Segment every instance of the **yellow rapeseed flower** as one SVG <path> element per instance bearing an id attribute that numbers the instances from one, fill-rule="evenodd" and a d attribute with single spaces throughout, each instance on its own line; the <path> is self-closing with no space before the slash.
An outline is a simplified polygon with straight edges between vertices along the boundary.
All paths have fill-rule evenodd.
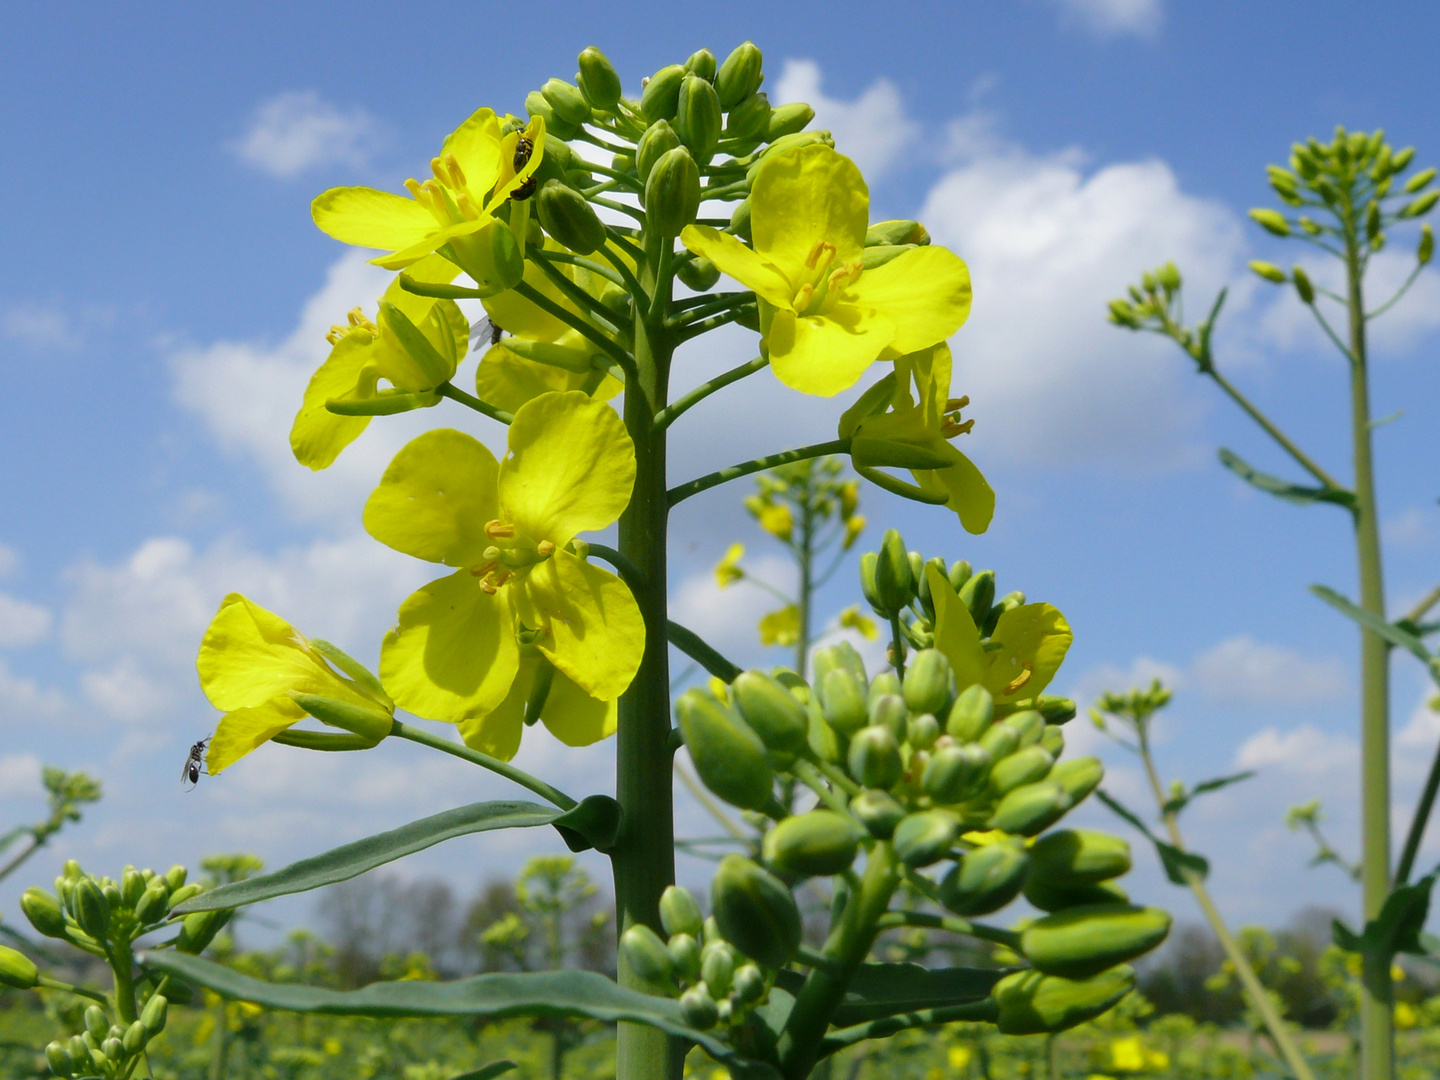
<path id="1" fill-rule="evenodd" d="M 762 644 L 768 646 L 792 646 L 799 640 L 800 626 L 800 612 L 798 606 L 792 604 L 764 615 L 759 624 L 759 631 Z"/>
<path id="2" fill-rule="evenodd" d="M 744 544 L 736 542 L 730 545 L 724 556 L 716 566 L 714 571 L 718 588 L 723 589 L 744 579 L 745 573 L 739 564 L 744 555 L 745 549 Z"/>

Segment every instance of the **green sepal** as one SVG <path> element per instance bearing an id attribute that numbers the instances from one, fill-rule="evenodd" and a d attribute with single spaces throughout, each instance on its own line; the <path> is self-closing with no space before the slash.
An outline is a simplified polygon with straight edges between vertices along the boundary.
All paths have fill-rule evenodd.
<path id="1" fill-rule="evenodd" d="M 271 741 L 278 744 L 307 750 L 323 752 L 341 752 L 367 750 L 377 746 L 379 741 L 354 734 L 336 734 L 324 732 L 316 732 L 293 728 L 278 733 L 272 737 Z"/>
<path id="2" fill-rule="evenodd" d="M 311 638 L 309 642 L 330 664 L 384 702 L 391 701 L 378 677 L 362 664 L 330 642 L 321 639 Z"/>
<path id="3" fill-rule="evenodd" d="M 595 368 L 593 350 L 512 337 L 504 340 L 505 347 L 522 358 L 576 373 L 588 373 Z"/>
<path id="4" fill-rule="evenodd" d="M 377 706 L 371 707 L 318 695 L 305 694 L 292 691 L 289 695 L 305 712 L 324 723 L 377 742 L 389 735 L 394 723 L 391 713 Z"/>
<path id="5" fill-rule="evenodd" d="M 381 390 L 372 397 L 360 399 L 332 399 L 326 402 L 326 410 L 334 414 L 346 416 L 370 416 L 391 415 L 433 406 L 441 400 L 441 396 L 433 391 L 409 392 L 394 390 Z"/>

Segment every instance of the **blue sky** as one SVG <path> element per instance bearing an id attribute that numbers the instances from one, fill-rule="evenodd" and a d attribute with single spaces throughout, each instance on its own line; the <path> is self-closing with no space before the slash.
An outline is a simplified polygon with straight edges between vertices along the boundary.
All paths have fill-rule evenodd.
<path id="1" fill-rule="evenodd" d="M 1218 341 L 1219 362 L 1324 463 L 1345 472 L 1343 372 L 1291 299 L 1247 281 L 1246 259 L 1297 257 L 1244 220 L 1246 208 L 1268 202 L 1263 170 L 1303 136 L 1381 125 L 1425 165 L 1440 159 L 1432 63 L 1440 15 L 1425 5 L 1167 4 L 1159 0 L 1036 0 L 1019 4 L 729 5 L 710 15 L 683 5 L 532 5 L 496 18 L 474 5 L 352 4 L 106 7 L 52 4 L 13 11 L 0 50 L 0 176 L 10 204 L 0 285 L 0 573 L 0 822 L 38 813 L 38 762 L 88 768 L 106 780 L 108 800 L 34 868 L 41 881 L 71 852 L 102 870 L 253 849 L 275 864 L 457 802 L 506 793 L 503 785 L 401 749 L 326 761 L 273 747 L 187 796 L 175 781 L 186 747 L 215 722 L 193 681 L 193 649 L 220 596 L 235 587 L 371 660 L 395 606 L 424 572 L 359 533 L 359 504 L 415 418 L 376 425 L 333 471 L 315 478 L 290 460 L 284 437 L 306 375 L 324 356 L 323 329 L 377 292 L 381 277 L 310 225 L 309 198 L 335 183 L 397 187 L 476 106 L 519 111 L 525 91 L 571 71 L 585 44 L 602 46 L 630 82 L 705 45 L 721 55 L 747 37 L 765 50 L 771 99 L 807 99 L 871 179 L 873 217 L 918 216 L 973 267 L 975 314 L 954 340 L 957 391 L 972 394 L 977 428 L 965 445 L 1000 494 L 995 527 L 971 539 L 942 515 L 869 494 L 871 521 L 902 526 L 913 547 L 996 567 L 1002 585 L 1060 605 L 1078 636 L 1058 686 L 1084 695 L 1162 672 L 1179 686 L 1161 748 L 1169 770 L 1190 780 L 1253 765 L 1263 776 L 1192 812 L 1195 845 L 1217 855 L 1216 892 L 1237 918 L 1278 921 L 1309 902 L 1354 908 L 1351 888 L 1334 870 L 1304 871 L 1307 848 L 1280 824 L 1285 805 L 1323 795 L 1338 844 L 1355 847 L 1355 634 L 1304 591 L 1315 580 L 1353 592 L 1349 532 L 1339 512 L 1278 504 L 1246 489 L 1214 463 L 1218 444 L 1278 472 L 1286 463 L 1169 350 L 1106 327 L 1102 304 L 1149 265 L 1176 258 L 1200 308 L 1225 283 L 1233 295 Z M 1410 603 L 1440 578 L 1440 515 L 1433 464 L 1440 446 L 1440 280 L 1430 271 L 1375 334 L 1375 415 L 1405 414 L 1377 433 L 1391 602 Z M 674 606 L 744 663 L 765 660 L 751 629 L 766 602 L 737 590 L 716 598 L 707 571 L 730 538 L 745 539 L 763 568 L 766 546 L 723 488 L 675 515 Z M 836 404 L 799 399 L 763 375 L 693 413 L 674 453 L 675 479 L 833 431 Z M 1397 819 L 1403 820 L 1440 729 L 1423 715 L 1419 672 L 1396 659 Z M 418 860 L 406 872 L 448 872 L 463 887 L 514 866 L 532 840 L 513 836 Z M 531 737 L 523 759 L 581 789 L 610 770 L 608 749 L 580 756 Z M 678 386 L 754 353 L 739 331 L 687 355 Z M 1151 870 L 1140 871 L 1136 891 L 1187 910 Z M 1140 796 L 1125 757 L 1108 750 L 1114 790 Z M 834 611 L 853 601 L 853 576 L 841 575 L 822 605 Z M 1399 253 L 1375 274 L 1404 273 Z"/>

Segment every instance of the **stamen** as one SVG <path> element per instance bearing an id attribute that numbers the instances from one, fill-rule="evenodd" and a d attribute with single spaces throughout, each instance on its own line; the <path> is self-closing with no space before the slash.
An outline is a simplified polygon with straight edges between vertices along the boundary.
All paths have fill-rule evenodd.
<path id="1" fill-rule="evenodd" d="M 493 564 L 498 562 L 503 554 L 502 550 L 496 546 L 489 546 L 484 551 L 482 556 L 488 562 Z"/>
<path id="2" fill-rule="evenodd" d="M 822 254 L 827 254 L 832 260 L 837 249 L 833 245 L 822 240 L 816 242 L 807 256 L 805 264 L 808 268 L 815 269 L 819 264 Z"/>
<path id="3" fill-rule="evenodd" d="M 538 554 L 543 558 L 548 558 L 552 556 L 556 550 L 556 546 L 553 542 L 546 540 L 542 540 L 537 545 Z"/>
<path id="4" fill-rule="evenodd" d="M 967 434 L 972 430 L 975 422 L 973 418 L 962 423 L 948 418 L 942 426 L 942 435 L 946 438 L 952 438 L 962 434 Z"/>
<path id="5" fill-rule="evenodd" d="M 479 209 L 475 206 L 474 202 L 466 192 L 460 191 L 455 196 L 455 202 L 461 213 L 468 220 L 477 220 L 480 215 Z"/>
<path id="6" fill-rule="evenodd" d="M 444 170 L 442 159 L 438 156 L 431 159 L 430 163 L 433 175 L 435 179 L 443 184 L 448 182 L 448 178 Z"/>
<path id="7" fill-rule="evenodd" d="M 863 265 L 860 261 L 855 260 L 841 267 L 830 274 L 827 287 L 831 290 L 837 290 L 858 279 L 863 271 Z"/>
<path id="8" fill-rule="evenodd" d="M 497 564 L 493 559 L 469 569 L 472 576 L 481 577 L 486 577 L 496 569 Z"/>
<path id="9" fill-rule="evenodd" d="M 486 523 L 484 528 L 486 535 L 494 539 L 507 538 L 514 538 L 516 529 L 513 524 L 504 523 L 496 518 Z"/>
<path id="10" fill-rule="evenodd" d="M 449 151 L 440 158 L 446 174 L 442 179 L 448 179 L 449 184 L 452 188 L 463 189 L 467 186 L 465 175 L 454 153 Z"/>
<path id="11" fill-rule="evenodd" d="M 962 409 L 970 404 L 970 397 L 967 395 L 959 398 L 953 398 L 946 401 L 944 412 L 953 412 Z"/>
<path id="12" fill-rule="evenodd" d="M 1033 673 L 1027 662 L 1023 671 L 1013 680 L 1006 686 L 1002 692 L 1007 695 L 1015 692 L 1025 685 L 1030 679 Z"/>
<path id="13" fill-rule="evenodd" d="M 793 306 L 796 312 L 803 313 L 808 307 L 813 299 L 815 291 L 813 285 L 807 283 L 801 287 L 797 293 L 793 302 Z"/>

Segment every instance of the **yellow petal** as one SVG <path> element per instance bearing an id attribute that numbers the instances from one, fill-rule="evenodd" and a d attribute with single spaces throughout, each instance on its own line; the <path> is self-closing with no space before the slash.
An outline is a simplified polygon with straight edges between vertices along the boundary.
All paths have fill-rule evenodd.
<path id="1" fill-rule="evenodd" d="M 1043 692 L 1057 672 L 1073 639 L 1073 634 L 1061 612 L 1050 604 L 1036 603 L 1014 608 L 1001 614 L 991 640 L 1002 643 L 1003 649 L 990 655 L 990 672 L 985 681 L 998 704 L 1032 698 Z M 1029 671 L 1029 677 L 1020 682 L 1024 671 Z"/>
<path id="2" fill-rule="evenodd" d="M 554 736 L 568 746 L 587 746 L 614 735 L 618 726 L 618 708 L 616 699 L 601 701 L 589 695 L 561 671 L 557 670 L 553 677 L 552 685 L 541 713 L 541 720 Z"/>
<path id="3" fill-rule="evenodd" d="M 222 718 L 209 744 L 206 757 L 206 768 L 211 775 L 218 774 L 236 761 L 305 717 L 306 713 L 290 699 L 281 697 L 255 707 L 243 708 L 230 712 Z"/>
<path id="4" fill-rule="evenodd" d="M 767 342 L 772 367 L 778 379 L 787 386 L 805 393 L 829 397 L 851 387 L 894 338 L 895 325 L 872 309 L 840 304 L 824 316 L 796 317 L 792 311 L 778 310 L 772 322 Z"/>
<path id="5" fill-rule="evenodd" d="M 680 240 L 692 253 L 711 259 L 722 272 L 754 291 L 761 297 L 778 307 L 789 308 L 793 302 L 799 284 L 792 284 L 792 279 L 765 258 L 733 236 L 709 226 L 689 225 L 682 231 Z"/>
<path id="6" fill-rule="evenodd" d="M 861 173 L 851 160 L 824 145 L 816 144 L 768 155 L 756 176 L 751 191 L 752 233 L 755 248 L 795 281 L 818 241 L 836 246 L 835 266 L 860 257 L 868 224 L 868 188 Z"/>
<path id="7" fill-rule="evenodd" d="M 407 248 L 438 229 L 437 222 L 431 213 L 411 198 L 366 187 L 343 187 L 326 190 L 312 202 L 312 216 L 317 226 L 328 235 L 342 242 L 359 246 L 389 250 Z"/>
<path id="8" fill-rule="evenodd" d="M 214 707 L 226 712 L 261 705 L 291 690 L 372 704 L 334 673 L 290 623 L 235 592 L 226 596 L 203 637 L 196 663 L 202 688 Z"/>
<path id="9" fill-rule="evenodd" d="M 321 470 L 332 464 L 339 454 L 365 430 L 371 418 L 345 416 L 329 412 L 326 408 L 327 401 L 351 395 L 356 389 L 362 369 L 369 360 L 370 347 L 375 339 L 368 330 L 352 329 L 337 342 L 326 360 L 310 379 L 290 433 L 290 443 L 296 460 L 314 470 Z"/>
<path id="10" fill-rule="evenodd" d="M 768 646 L 792 646 L 798 641 L 800 627 L 800 611 L 797 605 L 789 605 L 783 608 L 769 613 L 762 617 L 758 625 L 761 644 Z"/>
<path id="11" fill-rule="evenodd" d="M 509 452 L 500 466 L 499 493 L 505 519 L 531 540 L 549 540 L 561 547 L 580 532 L 605 528 L 616 520 L 628 504 L 633 487 L 636 467 L 633 443 L 615 409 L 578 392 L 545 394 L 530 401 L 516 411 L 508 435 Z"/>
<path id="12" fill-rule="evenodd" d="M 476 370 L 476 394 L 484 401 L 512 414 L 527 402 L 544 393 L 582 389 L 589 376 L 519 357 L 502 343 L 487 350 Z M 591 396 L 600 401 L 609 401 L 623 388 L 619 380 L 605 374 Z"/>
<path id="13" fill-rule="evenodd" d="M 970 459 L 947 442 L 942 441 L 932 448 L 953 460 L 955 464 L 943 469 L 911 472 L 921 490 L 928 493 L 948 495 L 948 507 L 956 512 L 966 532 L 977 535 L 985 532 L 993 517 L 995 502 L 995 494 L 983 475 Z"/>
<path id="14" fill-rule="evenodd" d="M 540 651 L 587 693 L 600 700 L 612 700 L 624 692 L 638 671 L 645 644 L 645 624 L 629 588 L 616 576 L 562 549 L 547 561 L 536 566 L 512 586 L 517 613 L 524 626 L 547 631 L 536 644 Z"/>
<path id="15" fill-rule="evenodd" d="M 483 305 L 493 324 L 514 335 L 539 341 L 553 342 L 569 331 L 570 326 L 511 289 L 482 300 Z M 534 260 L 526 260 L 523 281 L 557 305 L 572 313 L 576 312 L 575 306 L 537 265 Z M 561 265 L 560 270 L 563 275 L 574 280 L 573 268 L 569 265 Z M 546 250 L 563 250 L 556 242 L 546 237 Z"/>
<path id="16" fill-rule="evenodd" d="M 519 662 L 510 606 L 502 594 L 486 594 L 470 571 L 463 569 L 447 577 L 433 581 L 408 597 L 399 609 L 397 625 L 388 632 L 381 647 L 380 678 L 397 705 L 423 718 L 457 723 L 469 716 L 491 712 L 502 703 L 510 690 Z"/>
<path id="17" fill-rule="evenodd" d="M 481 212 L 477 218 L 463 221 L 441 228 L 432 220 L 432 231 L 418 238 L 407 246 L 399 248 L 390 254 L 372 259 L 372 263 L 387 269 L 402 270 L 430 255 L 451 241 L 477 232 L 491 224 L 494 218 L 489 214 Z"/>
<path id="18" fill-rule="evenodd" d="M 436 429 L 418 436 L 397 453 L 365 505 L 363 522 L 372 537 L 395 549 L 427 561 L 467 567 L 481 563 L 484 550 L 494 542 L 485 533 L 485 525 L 498 517 L 497 478 L 499 466 L 490 451 L 473 437 L 452 429 Z"/>
<path id="19" fill-rule="evenodd" d="M 395 305 L 417 326 L 421 325 L 438 301 L 432 297 L 421 296 L 404 288 L 398 274 L 383 294 L 383 299 Z M 417 282 L 429 284 L 450 284 L 459 274 L 459 268 L 439 254 L 427 256 L 406 268 L 405 275 Z"/>
<path id="20" fill-rule="evenodd" d="M 465 176 L 466 186 L 475 198 L 483 199 L 495 182 L 501 172 L 501 141 L 500 124 L 493 110 L 481 107 L 444 140 L 441 154 L 453 152 Z"/>
<path id="21" fill-rule="evenodd" d="M 533 659 L 520 661 L 517 673 L 508 693 L 500 705 L 491 711 L 467 717 L 459 721 L 459 734 L 467 747 L 505 761 L 511 760 L 519 749 L 524 727 L 525 708 L 532 684 L 537 660 Z"/>
<path id="22" fill-rule="evenodd" d="M 896 331 L 890 346 L 899 353 L 912 353 L 946 340 L 966 321 L 971 307 L 971 283 L 967 265 L 958 257 L 943 247 L 925 246 L 907 251 L 884 265 L 864 272 L 858 281 L 844 290 L 845 300 L 874 308 L 895 323 Z"/>
<path id="23" fill-rule="evenodd" d="M 981 641 L 979 632 L 966 605 L 962 603 L 946 577 L 934 567 L 927 566 L 926 571 L 936 614 L 934 647 L 943 653 L 950 662 L 955 674 L 957 688 L 962 690 L 972 685 L 984 682 L 989 672 L 989 665 Z"/>

